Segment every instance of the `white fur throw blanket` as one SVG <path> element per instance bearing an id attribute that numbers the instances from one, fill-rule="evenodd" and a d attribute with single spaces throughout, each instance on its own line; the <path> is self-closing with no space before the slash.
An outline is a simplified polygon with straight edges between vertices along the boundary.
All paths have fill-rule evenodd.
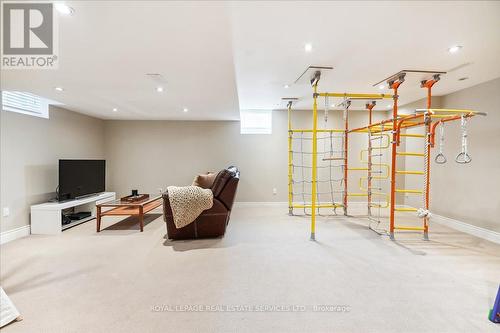
<path id="1" fill-rule="evenodd" d="M 179 229 L 193 222 L 203 211 L 212 207 L 213 205 L 213 194 L 210 189 L 206 189 L 196 186 L 183 186 L 185 187 L 168 186 L 167 190 L 175 226 Z"/>

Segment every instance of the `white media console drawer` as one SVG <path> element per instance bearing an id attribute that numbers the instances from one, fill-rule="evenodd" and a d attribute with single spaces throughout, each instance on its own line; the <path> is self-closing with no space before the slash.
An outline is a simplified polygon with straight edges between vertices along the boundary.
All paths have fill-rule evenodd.
<path id="1" fill-rule="evenodd" d="M 104 203 L 108 201 L 115 200 L 116 196 L 116 192 L 105 192 L 100 194 L 79 199 L 71 200 L 63 202 L 49 202 L 31 206 L 31 234 L 60 234 L 63 230 L 88 221 L 96 217 L 96 204 Z M 62 211 L 68 208 L 75 208 L 75 212 L 82 211 L 91 211 L 91 216 L 90 217 L 70 223 L 71 224 L 62 225 Z"/>

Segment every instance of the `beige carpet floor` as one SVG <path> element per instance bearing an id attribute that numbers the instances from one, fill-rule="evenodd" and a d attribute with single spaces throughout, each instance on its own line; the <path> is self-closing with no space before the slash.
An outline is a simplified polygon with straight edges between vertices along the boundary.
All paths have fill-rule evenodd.
<path id="1" fill-rule="evenodd" d="M 150 215 L 143 233 L 139 232 L 134 220 L 130 218 L 118 223 L 108 216 L 104 221 L 105 230 L 97 235 L 93 221 L 66 231 L 60 236 L 35 235 L 11 242 L 1 247 L 1 283 L 25 319 L 7 326 L 1 332 L 344 332 L 498 332 L 499 328 L 486 319 L 500 282 L 500 246 L 438 225 L 432 225 L 430 241 L 423 241 L 418 233 L 400 234 L 396 243 L 369 230 L 365 219 L 340 217 L 320 218 L 317 227 L 317 242 L 309 241 L 309 218 L 288 216 L 285 208 L 269 207 L 239 207 L 234 210 L 227 234 L 223 239 L 172 242 L 165 239 L 165 228 L 161 215 Z"/>

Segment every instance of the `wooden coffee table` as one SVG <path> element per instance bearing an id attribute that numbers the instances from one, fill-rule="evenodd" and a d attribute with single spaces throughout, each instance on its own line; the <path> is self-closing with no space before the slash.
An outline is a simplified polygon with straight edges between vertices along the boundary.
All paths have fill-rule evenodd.
<path id="1" fill-rule="evenodd" d="M 162 196 L 157 196 L 155 197 L 151 197 L 142 201 L 130 202 L 121 201 L 120 199 L 106 202 L 101 204 L 96 205 L 97 211 L 96 217 L 97 223 L 97 232 L 100 232 L 101 222 L 101 218 L 104 216 L 138 216 L 140 225 L 140 231 L 143 232 L 144 224 L 144 216 L 145 214 L 162 205 Z M 107 210 L 103 210 L 102 208 L 111 208 Z"/>

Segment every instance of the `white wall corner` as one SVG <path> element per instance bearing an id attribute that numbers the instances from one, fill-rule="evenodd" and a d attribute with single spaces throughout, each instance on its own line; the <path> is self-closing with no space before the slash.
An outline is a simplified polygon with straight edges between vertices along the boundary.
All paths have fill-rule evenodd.
<path id="1" fill-rule="evenodd" d="M 30 225 L 26 225 L 21 227 L 20 227 L 0 233 L 0 245 L 1 245 L 19 238 L 25 237 L 30 235 Z"/>

